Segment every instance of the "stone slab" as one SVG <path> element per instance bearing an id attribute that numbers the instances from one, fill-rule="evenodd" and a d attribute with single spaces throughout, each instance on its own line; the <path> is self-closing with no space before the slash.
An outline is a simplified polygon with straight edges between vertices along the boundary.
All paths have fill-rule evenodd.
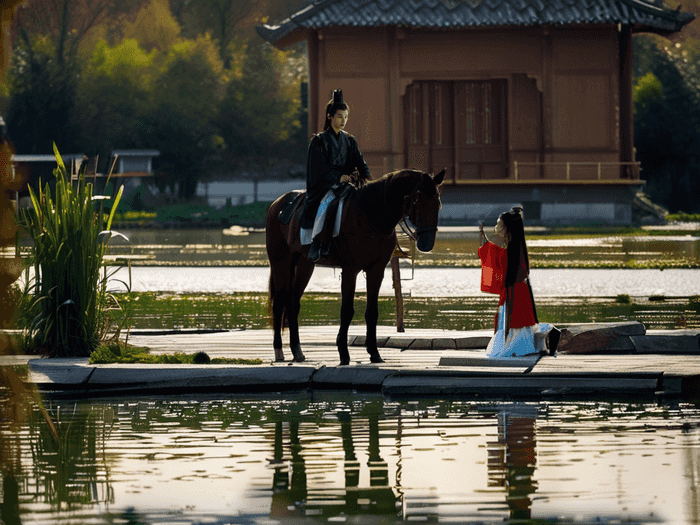
<path id="1" fill-rule="evenodd" d="M 528 375 L 462 377 L 427 375 L 421 376 L 401 375 L 388 376 L 382 387 L 382 393 L 387 396 L 422 395 L 469 395 L 480 394 L 500 396 L 535 395 L 605 395 L 610 394 L 635 395 L 654 395 L 658 386 L 657 379 L 652 377 L 641 377 L 617 378 L 612 382 L 610 378 L 602 377 L 577 378 L 573 377 L 535 377 Z"/>
<path id="2" fill-rule="evenodd" d="M 378 390 L 380 389 L 386 377 L 393 373 L 393 370 L 382 368 L 376 365 L 363 366 L 322 367 L 313 374 L 311 378 L 311 386 L 330 387 L 335 385 L 344 387 L 351 386 L 355 388 L 370 388 Z"/>
<path id="3" fill-rule="evenodd" d="M 663 334 L 655 333 L 652 335 L 648 334 L 643 336 L 631 336 L 631 340 L 637 353 L 645 353 L 650 354 L 654 353 L 675 354 L 696 354 L 700 353 L 700 335 L 683 331 L 684 333 L 669 333 Z"/>
<path id="4" fill-rule="evenodd" d="M 431 350 L 433 341 L 432 338 L 416 338 L 410 346 L 409 349 L 414 350 Z"/>
<path id="5" fill-rule="evenodd" d="M 349 345 L 354 346 L 366 346 L 366 335 L 357 335 L 352 342 L 349 342 Z M 380 348 L 385 346 L 390 337 L 384 336 L 377 336 L 377 344 Z"/>
<path id="6" fill-rule="evenodd" d="M 70 386 L 74 386 L 82 384 L 86 384 L 94 370 L 94 365 L 89 365 L 87 358 L 58 358 L 46 359 L 36 358 L 28 361 L 27 363 L 29 370 L 29 380 L 34 383 L 39 384 L 56 384 Z"/>
<path id="7" fill-rule="evenodd" d="M 486 349 L 491 338 L 491 336 L 473 336 L 471 337 L 463 337 L 455 339 L 456 349 Z"/>
<path id="8" fill-rule="evenodd" d="M 89 386 L 130 385 L 141 385 L 147 388 L 162 388 L 170 384 L 174 387 L 211 386 L 232 386 L 308 384 L 316 368 L 300 365 L 265 366 L 215 365 L 147 365 L 132 364 L 128 365 L 96 365 L 95 370 L 88 382 Z"/>
<path id="9" fill-rule="evenodd" d="M 410 347 L 414 341 L 414 338 L 408 337 L 389 337 L 387 341 L 382 344 L 377 346 L 388 348 L 394 348 L 405 349 Z"/>
<path id="10" fill-rule="evenodd" d="M 432 350 L 452 350 L 456 349 L 456 344 L 454 338 L 434 338 L 432 342 Z"/>
<path id="11" fill-rule="evenodd" d="M 483 367 L 494 368 L 523 368 L 527 369 L 535 365 L 539 360 L 541 356 L 524 357 L 504 359 L 492 359 L 485 356 L 470 356 L 463 352 L 455 351 L 457 352 L 445 353 L 440 357 L 439 366 Z"/>

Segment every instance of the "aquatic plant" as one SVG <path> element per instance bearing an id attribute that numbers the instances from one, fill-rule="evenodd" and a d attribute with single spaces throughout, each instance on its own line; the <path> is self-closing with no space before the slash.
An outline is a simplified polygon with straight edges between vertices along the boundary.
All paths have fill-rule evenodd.
<path id="1" fill-rule="evenodd" d="M 116 301 L 107 290 L 107 280 L 118 268 L 108 272 L 104 264 L 104 256 L 112 235 L 111 224 L 124 187 L 119 190 L 110 209 L 105 207 L 106 195 L 94 196 L 92 184 L 85 181 L 86 161 L 81 164 L 76 183 L 72 181 L 58 150 L 54 144 L 57 165 L 53 173 L 56 179 L 53 195 L 49 183 L 42 189 L 40 180 L 38 193 L 29 188 L 33 209 L 23 209 L 19 221 L 33 241 L 27 267 L 33 269 L 33 275 L 26 271 L 29 319 L 26 329 L 30 345 L 43 354 L 55 357 L 89 356 L 107 334 L 106 310 L 117 307 Z"/>
<path id="2" fill-rule="evenodd" d="M 151 354 L 150 349 L 143 347 L 136 347 L 119 343 L 101 344 L 90 356 L 90 364 L 110 364 L 114 363 L 127 364 L 139 363 L 146 364 L 198 364 L 202 365 L 211 364 L 260 365 L 264 363 L 259 357 L 254 359 L 238 358 L 210 358 L 207 353 L 201 351 L 194 354 L 189 354 L 182 352 L 176 352 L 172 354 Z"/>

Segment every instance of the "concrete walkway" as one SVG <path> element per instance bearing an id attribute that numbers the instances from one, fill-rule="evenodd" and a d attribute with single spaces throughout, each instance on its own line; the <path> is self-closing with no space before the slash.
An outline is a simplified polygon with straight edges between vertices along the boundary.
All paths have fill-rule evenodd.
<path id="1" fill-rule="evenodd" d="M 303 363 L 273 362 L 272 330 L 196 331 L 134 331 L 129 338 L 129 344 L 148 347 L 153 354 L 205 351 L 211 357 L 261 358 L 263 365 L 179 365 L 125 364 L 91 365 L 87 359 L 45 359 L 28 356 L 1 356 L 0 365 L 29 365 L 26 380 L 48 394 L 87 395 L 91 396 L 142 393 L 281 391 L 295 389 L 327 389 L 379 391 L 388 396 L 527 396 L 614 397 L 663 395 L 700 397 L 700 349 L 698 333 L 685 331 L 645 331 L 639 336 L 639 323 L 564 326 L 562 339 L 571 349 L 592 348 L 606 341 L 608 346 L 593 353 L 568 353 L 564 344 L 558 355 L 506 360 L 489 360 L 484 350 L 491 331 L 455 332 L 431 330 L 409 330 L 399 334 L 394 327 L 378 327 L 383 365 L 371 364 L 364 348 L 363 326 L 352 326 L 350 337 L 351 366 L 338 367 L 338 353 L 334 345 L 337 327 L 302 327 L 301 338 L 307 360 Z"/>

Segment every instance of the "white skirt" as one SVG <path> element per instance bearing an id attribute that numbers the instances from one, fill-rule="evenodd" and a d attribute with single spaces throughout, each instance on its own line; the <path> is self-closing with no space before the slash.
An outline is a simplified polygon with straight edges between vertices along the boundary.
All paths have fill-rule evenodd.
<path id="1" fill-rule="evenodd" d="M 489 358 L 504 359 L 542 353 L 548 353 L 548 341 L 547 337 L 554 327 L 554 326 L 548 323 L 541 323 L 530 326 L 519 328 L 510 328 L 507 339 L 505 337 L 505 305 L 499 306 L 498 317 L 498 324 L 496 333 L 491 338 L 487 347 L 487 354 Z"/>

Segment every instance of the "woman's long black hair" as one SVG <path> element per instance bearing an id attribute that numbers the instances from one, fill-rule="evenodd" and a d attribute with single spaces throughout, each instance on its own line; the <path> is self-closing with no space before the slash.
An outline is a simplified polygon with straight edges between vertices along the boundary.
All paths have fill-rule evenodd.
<path id="1" fill-rule="evenodd" d="M 332 92 L 332 99 L 328 103 L 326 107 L 324 124 L 323 131 L 328 131 L 331 127 L 331 120 L 328 116 L 329 114 L 332 118 L 338 110 L 349 110 L 349 106 L 343 99 L 342 90 L 336 90 Z"/>
<path id="2" fill-rule="evenodd" d="M 529 274 L 529 258 L 525 239 L 523 221 L 520 207 L 513 207 L 511 211 L 503 213 L 500 217 L 504 224 L 508 233 L 507 250 L 507 267 L 505 279 L 505 287 L 512 287 L 518 280 L 520 274 L 521 280 Z M 524 276 L 521 272 L 521 267 L 524 272 Z"/>

